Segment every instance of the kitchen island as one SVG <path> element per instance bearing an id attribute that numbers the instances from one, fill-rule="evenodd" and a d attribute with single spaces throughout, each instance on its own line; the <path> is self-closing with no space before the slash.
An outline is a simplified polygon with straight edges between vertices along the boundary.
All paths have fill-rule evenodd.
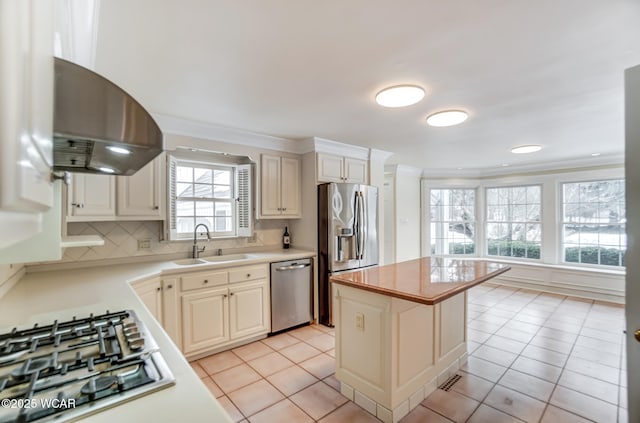
<path id="1" fill-rule="evenodd" d="M 397 422 L 440 385 L 449 379 L 466 361 L 466 310 L 468 289 L 503 273 L 511 269 L 508 265 L 478 260 L 465 260 L 426 257 L 420 259 L 383 266 L 367 268 L 332 276 L 333 313 L 336 330 L 336 377 L 341 383 L 341 393 L 385 422 Z"/>

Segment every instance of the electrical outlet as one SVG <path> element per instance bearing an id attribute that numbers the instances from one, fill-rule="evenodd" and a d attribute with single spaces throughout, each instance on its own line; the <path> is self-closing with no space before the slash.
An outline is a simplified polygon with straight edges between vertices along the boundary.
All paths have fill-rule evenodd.
<path id="1" fill-rule="evenodd" d="M 356 313 L 356 329 L 363 331 L 364 331 L 364 317 L 363 313 Z"/>
<path id="2" fill-rule="evenodd" d="M 147 250 L 151 248 L 151 239 L 142 239 L 138 240 L 138 250 Z"/>

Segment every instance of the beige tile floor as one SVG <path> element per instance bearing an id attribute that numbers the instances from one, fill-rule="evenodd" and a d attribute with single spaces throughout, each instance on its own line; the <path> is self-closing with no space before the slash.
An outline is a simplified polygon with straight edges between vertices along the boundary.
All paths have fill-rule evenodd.
<path id="1" fill-rule="evenodd" d="M 438 389 L 401 421 L 405 423 L 430 422 L 444 423 L 457 422 L 480 423 L 524 422 L 559 423 L 585 422 L 626 423 L 626 359 L 623 336 L 624 308 L 618 305 L 483 283 L 469 291 L 468 320 L 468 363 L 457 373 L 463 377 L 448 391 Z M 333 375 L 335 366 L 333 329 L 314 324 L 192 362 L 192 366 L 212 393 L 236 422 L 339 422 L 350 423 L 379 422 L 376 418 L 339 394 L 339 384 Z"/>

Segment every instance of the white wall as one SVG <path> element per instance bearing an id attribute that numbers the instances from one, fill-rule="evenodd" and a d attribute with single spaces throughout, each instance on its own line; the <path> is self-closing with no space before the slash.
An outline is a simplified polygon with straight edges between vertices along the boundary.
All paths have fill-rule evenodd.
<path id="1" fill-rule="evenodd" d="M 302 202 L 302 219 L 292 219 L 290 222 L 290 229 L 292 245 L 294 247 L 316 251 L 318 246 L 317 241 L 317 205 L 316 170 L 316 154 L 313 150 L 302 155 L 301 160 L 302 182 L 301 180 Z"/>
<path id="2" fill-rule="evenodd" d="M 395 261 L 398 262 L 415 259 L 421 257 L 421 172 L 413 168 L 400 165 L 395 168 L 395 255 Z"/>
<path id="3" fill-rule="evenodd" d="M 384 191 L 384 240 L 383 242 L 384 258 L 383 264 L 395 263 L 395 176 L 392 174 L 385 175 L 383 193 Z"/>

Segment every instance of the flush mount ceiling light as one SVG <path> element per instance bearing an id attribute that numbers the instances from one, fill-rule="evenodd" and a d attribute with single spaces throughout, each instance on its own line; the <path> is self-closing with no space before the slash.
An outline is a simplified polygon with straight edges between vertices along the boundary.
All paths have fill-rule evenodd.
<path id="1" fill-rule="evenodd" d="M 593 157 L 597 157 L 601 155 L 601 153 L 592 153 L 591 156 Z"/>
<path id="2" fill-rule="evenodd" d="M 387 88 L 381 91 L 376 95 L 375 99 L 378 104 L 385 107 L 394 108 L 410 106 L 417 103 L 422 100 L 425 94 L 424 89 L 418 86 L 408 85 L 400 85 Z"/>
<path id="3" fill-rule="evenodd" d="M 520 146 L 512 147 L 511 152 L 515 154 L 526 154 L 536 152 L 541 150 L 543 146 L 537 145 L 524 145 Z"/>
<path id="4" fill-rule="evenodd" d="M 438 127 L 444 127 L 456 125 L 461 123 L 465 121 L 468 116 L 467 112 L 460 110 L 448 110 L 444 111 L 438 112 L 432 114 L 427 117 L 426 121 L 428 125 Z"/>
<path id="5" fill-rule="evenodd" d="M 113 168 L 105 167 L 98 167 L 98 170 L 105 173 L 115 173 L 115 170 Z"/>
<path id="6" fill-rule="evenodd" d="M 112 152 L 118 154 L 123 155 L 127 155 L 131 154 L 131 151 L 125 148 L 120 147 L 116 146 L 107 146 L 106 148 Z"/>

